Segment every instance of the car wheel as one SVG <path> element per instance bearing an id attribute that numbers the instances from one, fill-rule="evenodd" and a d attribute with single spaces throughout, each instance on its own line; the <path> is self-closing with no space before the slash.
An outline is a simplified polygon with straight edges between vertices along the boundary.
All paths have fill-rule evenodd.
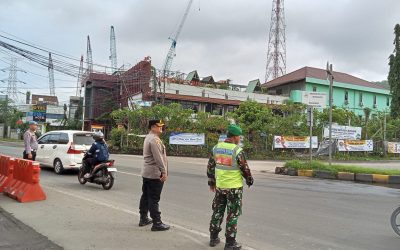
<path id="1" fill-rule="evenodd" d="M 64 172 L 63 164 L 62 164 L 61 160 L 57 159 L 55 159 L 53 164 L 54 170 L 55 173 L 60 175 L 61 174 Z"/>

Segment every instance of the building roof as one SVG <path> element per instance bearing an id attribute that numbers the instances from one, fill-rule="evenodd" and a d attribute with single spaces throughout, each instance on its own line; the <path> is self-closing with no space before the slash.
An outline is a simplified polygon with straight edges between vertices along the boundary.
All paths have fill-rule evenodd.
<path id="1" fill-rule="evenodd" d="M 207 83 L 211 83 L 209 84 L 215 83 L 215 82 L 212 76 L 206 76 L 208 77 L 204 77 L 202 80 L 202 82 Z"/>
<path id="2" fill-rule="evenodd" d="M 195 70 L 191 72 L 187 75 L 186 80 L 189 81 L 193 81 L 191 80 L 197 81 L 201 80 L 200 79 L 196 70 Z"/>
<path id="3" fill-rule="evenodd" d="M 255 79 L 257 80 L 253 80 L 249 82 L 247 87 L 246 90 L 247 93 L 254 93 L 257 87 L 261 87 L 261 84 L 259 79 Z"/>
<path id="4" fill-rule="evenodd" d="M 265 87 L 270 88 L 286 84 L 303 80 L 307 78 L 314 78 L 324 80 L 328 79 L 327 78 L 326 70 L 312 67 L 307 67 L 307 66 L 277 78 L 270 81 L 264 84 Z M 346 73 L 338 72 L 334 71 L 333 74 L 335 82 L 346 83 L 366 87 L 372 88 L 383 89 L 388 90 L 388 86 L 383 84 L 379 84 L 370 82 L 354 76 L 350 75 Z"/>

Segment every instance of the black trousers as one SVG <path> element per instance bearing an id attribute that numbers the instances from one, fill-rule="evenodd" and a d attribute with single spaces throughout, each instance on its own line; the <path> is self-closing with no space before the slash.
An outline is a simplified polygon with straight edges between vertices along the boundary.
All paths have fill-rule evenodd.
<path id="1" fill-rule="evenodd" d="M 89 158 L 84 159 L 82 162 L 84 166 L 85 172 L 86 173 L 91 173 L 92 169 L 93 169 L 93 167 L 99 163 L 96 159 L 92 157 L 87 157 Z"/>
<path id="2" fill-rule="evenodd" d="M 147 216 L 148 212 L 150 212 L 150 216 L 152 219 L 154 224 L 155 223 L 161 222 L 161 213 L 159 210 L 159 206 L 160 196 L 163 188 L 163 184 L 164 184 L 161 180 L 157 179 L 153 179 L 145 178 L 143 176 L 142 195 L 140 201 L 140 206 L 139 208 L 140 214 L 142 218 Z"/>
<path id="3" fill-rule="evenodd" d="M 28 155 L 25 150 L 23 153 L 23 159 L 24 159 L 35 161 L 36 157 L 36 152 L 34 151 L 31 152 L 32 156 L 32 157 L 30 160 L 28 157 Z"/>

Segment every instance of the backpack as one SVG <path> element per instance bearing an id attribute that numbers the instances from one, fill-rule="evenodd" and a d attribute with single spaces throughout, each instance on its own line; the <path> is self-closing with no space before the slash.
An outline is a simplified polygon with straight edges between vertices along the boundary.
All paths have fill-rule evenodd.
<path id="1" fill-rule="evenodd" d="M 95 158 L 98 162 L 103 162 L 108 160 L 109 158 L 109 154 L 107 146 L 105 143 L 99 143 L 97 142 L 95 143 L 97 147 Z"/>

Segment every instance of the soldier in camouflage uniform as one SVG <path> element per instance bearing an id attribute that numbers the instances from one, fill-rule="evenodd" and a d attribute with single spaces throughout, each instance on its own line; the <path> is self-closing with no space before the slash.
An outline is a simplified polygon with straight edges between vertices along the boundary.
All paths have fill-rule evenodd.
<path id="1" fill-rule="evenodd" d="M 241 249 L 241 246 L 236 242 L 237 226 L 238 217 L 242 214 L 243 177 L 246 181 L 246 184 L 250 187 L 254 182 L 243 151 L 238 145 L 240 142 L 240 135 L 242 135 L 242 131 L 240 127 L 236 125 L 230 125 L 228 128 L 228 138 L 223 142 L 218 143 L 214 148 L 212 155 L 209 160 L 207 169 L 208 183 L 211 191 L 216 193 L 212 205 L 213 213 L 210 224 L 210 246 L 213 247 L 220 243 L 220 239 L 218 235 L 221 230 L 221 226 L 224 216 L 225 210 L 227 210 L 226 227 L 226 239 L 225 250 L 234 250 Z"/>

